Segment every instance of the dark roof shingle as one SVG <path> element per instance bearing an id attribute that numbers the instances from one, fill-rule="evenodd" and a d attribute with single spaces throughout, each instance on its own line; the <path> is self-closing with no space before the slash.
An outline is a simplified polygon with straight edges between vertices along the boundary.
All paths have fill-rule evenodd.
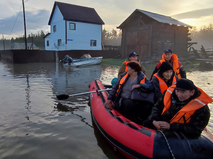
<path id="1" fill-rule="evenodd" d="M 133 15 L 137 12 L 137 13 L 139 12 L 140 14 L 144 14 L 156 21 L 161 22 L 159 23 L 164 23 L 172 25 L 176 25 L 188 27 L 192 28 L 191 27 L 191 26 L 182 22 L 179 21 L 168 16 L 163 15 L 150 12 L 138 9 L 136 9 L 122 24 L 118 27 L 116 28 L 123 28 L 129 21 Z"/>
<path id="2" fill-rule="evenodd" d="M 95 10 L 95 9 L 87 7 L 79 6 L 71 4 L 63 3 L 59 2 L 55 2 L 53 8 L 48 24 L 49 25 L 50 25 L 55 7 L 58 6 L 59 10 L 60 10 L 64 19 L 64 20 L 75 21 L 88 23 L 99 24 L 104 24 L 104 23 L 100 17 Z"/>

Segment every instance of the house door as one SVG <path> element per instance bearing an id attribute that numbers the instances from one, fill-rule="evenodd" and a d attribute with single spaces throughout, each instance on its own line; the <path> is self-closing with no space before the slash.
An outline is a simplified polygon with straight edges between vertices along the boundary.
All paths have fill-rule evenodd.
<path id="1" fill-rule="evenodd" d="M 131 52 L 133 51 L 137 53 L 140 57 L 141 58 L 146 58 L 150 56 L 150 51 L 151 53 L 150 47 L 151 43 L 150 36 L 150 28 L 146 27 L 146 29 L 140 30 L 132 30 L 127 32 L 126 37 L 126 43 L 125 54 L 127 55 Z"/>

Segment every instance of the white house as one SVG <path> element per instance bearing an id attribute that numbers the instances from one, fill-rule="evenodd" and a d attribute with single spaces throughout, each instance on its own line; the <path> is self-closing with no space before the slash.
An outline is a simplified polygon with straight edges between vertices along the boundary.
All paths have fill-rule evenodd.
<path id="1" fill-rule="evenodd" d="M 45 37 L 45 50 L 101 50 L 102 48 L 101 44 L 102 38 L 102 26 L 104 23 L 95 10 L 91 8 L 58 2 L 55 2 L 52 11 L 49 21 L 48 25 L 50 25 L 51 29 L 51 33 L 47 34 Z"/>

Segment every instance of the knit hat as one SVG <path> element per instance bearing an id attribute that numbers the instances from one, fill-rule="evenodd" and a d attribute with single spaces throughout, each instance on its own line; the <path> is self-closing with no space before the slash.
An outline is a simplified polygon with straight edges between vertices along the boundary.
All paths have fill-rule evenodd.
<path id="1" fill-rule="evenodd" d="M 161 74 L 166 71 L 170 70 L 174 70 L 173 69 L 172 65 L 168 62 L 163 62 L 160 67 L 159 73 Z"/>
<path id="2" fill-rule="evenodd" d="M 182 78 L 178 80 L 176 86 L 175 90 L 176 89 L 181 90 L 191 90 L 196 89 L 196 87 L 192 81 L 188 79 L 187 79 Z"/>

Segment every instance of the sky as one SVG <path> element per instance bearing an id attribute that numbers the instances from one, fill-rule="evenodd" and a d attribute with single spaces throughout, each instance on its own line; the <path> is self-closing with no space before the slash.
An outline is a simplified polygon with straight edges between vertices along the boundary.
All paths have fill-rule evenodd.
<path id="1" fill-rule="evenodd" d="M 208 26 L 211 22 L 213 25 L 213 5 L 212 0 L 159 0 L 94 0 L 57 0 L 60 2 L 94 8 L 98 14 L 104 22 L 103 28 L 109 31 L 119 26 L 126 18 L 133 13 L 135 9 L 139 9 L 171 17 L 192 26 L 196 26 L 198 30 L 204 25 Z M 24 34 L 23 11 L 22 0 L 0 0 L 0 39 L 4 38 L 8 39 L 14 37 L 12 38 L 23 36 Z M 26 21 L 27 35 L 32 33 L 36 34 L 42 30 L 46 33 L 50 32 L 50 27 L 48 23 L 55 0 L 24 0 Z"/>

